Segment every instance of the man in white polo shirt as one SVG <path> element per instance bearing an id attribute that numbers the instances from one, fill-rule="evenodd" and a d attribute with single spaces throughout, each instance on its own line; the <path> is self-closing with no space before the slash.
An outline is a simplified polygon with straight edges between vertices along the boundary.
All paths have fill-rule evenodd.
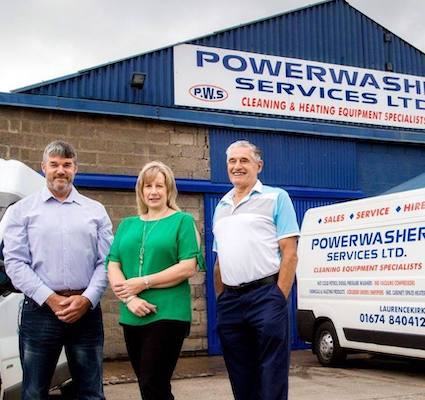
<path id="1" fill-rule="evenodd" d="M 215 284 L 217 296 L 217 328 L 235 400 L 286 400 L 288 391 L 289 353 L 289 326 L 287 300 L 293 283 L 297 261 L 297 240 L 299 230 L 293 205 L 288 195 L 284 190 L 263 185 L 257 178 L 263 167 L 260 150 L 248 141 L 236 141 L 226 149 L 228 174 L 234 188 L 222 198 L 215 210 L 213 228 L 215 237 L 214 250 L 217 254 L 215 269 Z"/>

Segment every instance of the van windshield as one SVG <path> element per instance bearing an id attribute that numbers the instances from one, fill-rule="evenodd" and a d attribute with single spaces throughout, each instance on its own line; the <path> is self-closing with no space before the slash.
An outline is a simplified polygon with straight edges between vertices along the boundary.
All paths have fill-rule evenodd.
<path id="1" fill-rule="evenodd" d="M 1 192 L 0 190 L 0 222 L 7 208 L 11 205 L 18 201 L 21 198 L 17 195 L 12 193 Z"/>

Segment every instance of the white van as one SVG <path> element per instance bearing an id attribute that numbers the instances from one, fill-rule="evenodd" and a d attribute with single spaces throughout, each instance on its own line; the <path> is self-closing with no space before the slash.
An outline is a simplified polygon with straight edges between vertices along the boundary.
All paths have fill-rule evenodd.
<path id="1" fill-rule="evenodd" d="M 18 161 L 0 159 L 0 322 L 0 400 L 20 399 L 20 392 L 22 377 L 22 371 L 19 358 L 18 335 L 19 313 L 23 300 L 23 295 L 15 290 L 5 272 L 3 252 L 3 235 L 8 213 L 8 207 L 20 199 L 41 188 L 44 184 L 44 178 L 29 167 Z M 52 388 L 69 380 L 70 376 L 64 352 L 62 351 L 52 383 Z"/>
<path id="2" fill-rule="evenodd" d="M 311 343 L 313 351 L 322 365 L 331 366 L 341 362 L 349 352 L 372 352 L 419 358 L 425 358 L 425 189 L 418 189 L 310 209 L 306 213 L 303 221 L 298 249 L 299 261 L 297 272 L 298 301 L 297 324 L 300 338 Z"/>

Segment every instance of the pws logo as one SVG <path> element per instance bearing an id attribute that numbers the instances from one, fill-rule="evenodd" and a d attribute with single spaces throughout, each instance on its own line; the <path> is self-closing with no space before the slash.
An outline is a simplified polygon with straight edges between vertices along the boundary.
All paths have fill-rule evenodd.
<path id="1" fill-rule="evenodd" d="M 195 98 L 199 100 L 210 102 L 219 102 L 227 99 L 228 95 L 226 90 L 214 85 L 199 84 L 193 86 L 189 89 L 189 93 Z"/>

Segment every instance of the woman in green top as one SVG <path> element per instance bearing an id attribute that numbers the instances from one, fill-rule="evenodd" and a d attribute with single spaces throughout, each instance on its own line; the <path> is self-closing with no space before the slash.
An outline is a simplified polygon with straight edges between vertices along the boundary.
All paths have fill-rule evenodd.
<path id="1" fill-rule="evenodd" d="M 118 228 L 107 259 L 108 275 L 112 289 L 120 301 L 120 323 L 123 327 L 128 354 L 139 383 L 141 393 L 143 400 L 173 400 L 170 381 L 185 337 L 189 333 L 191 317 L 191 295 L 188 279 L 195 274 L 199 254 L 199 241 L 193 218 L 190 214 L 181 212 L 176 203 L 177 191 L 173 173 L 167 166 L 160 162 L 151 162 L 144 166 L 139 175 L 136 185 L 136 195 L 139 215 L 123 219 Z"/>

